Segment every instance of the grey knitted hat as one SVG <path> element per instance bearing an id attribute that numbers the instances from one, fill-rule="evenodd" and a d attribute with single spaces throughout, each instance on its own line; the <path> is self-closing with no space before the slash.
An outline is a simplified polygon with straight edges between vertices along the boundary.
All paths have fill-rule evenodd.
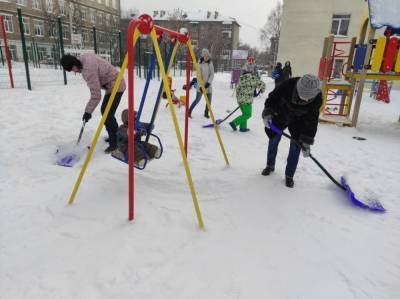
<path id="1" fill-rule="evenodd" d="M 211 55 L 208 49 L 207 48 L 203 48 L 201 54 L 202 57 L 206 56 L 206 55 L 211 58 Z"/>
<path id="2" fill-rule="evenodd" d="M 320 92 L 320 82 L 318 78 L 314 75 L 310 74 L 307 74 L 303 76 L 297 81 L 297 91 L 300 98 L 304 100 L 308 100 L 312 99 L 317 96 Z"/>

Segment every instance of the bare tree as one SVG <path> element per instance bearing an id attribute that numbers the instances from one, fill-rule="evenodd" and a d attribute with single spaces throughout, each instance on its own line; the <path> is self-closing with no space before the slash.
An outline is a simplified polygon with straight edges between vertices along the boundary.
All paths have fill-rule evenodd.
<path id="1" fill-rule="evenodd" d="M 267 18 L 267 21 L 263 27 L 260 32 L 260 39 L 267 44 L 269 44 L 269 39 L 273 37 L 278 38 L 279 40 L 280 35 L 282 16 L 282 10 L 283 6 L 281 2 L 279 0 L 276 6 L 269 14 Z"/>
<path id="2" fill-rule="evenodd" d="M 169 25 L 172 30 L 178 31 L 183 27 L 185 27 L 187 15 L 187 13 L 182 10 L 178 8 L 179 9 L 174 9 L 170 14 L 169 12 L 168 20 L 170 21 Z"/>

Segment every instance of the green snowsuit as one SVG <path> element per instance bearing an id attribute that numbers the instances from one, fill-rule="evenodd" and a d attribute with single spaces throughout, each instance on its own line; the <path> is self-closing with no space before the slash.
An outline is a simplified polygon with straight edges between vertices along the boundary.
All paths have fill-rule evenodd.
<path id="1" fill-rule="evenodd" d="M 252 106 L 254 94 L 256 89 L 260 89 L 261 93 L 265 91 L 265 83 L 258 77 L 251 73 L 244 73 L 240 78 L 239 84 L 236 89 L 236 93 L 237 101 L 240 107 L 242 114 L 234 119 L 233 122 L 235 125 L 240 127 L 240 129 L 247 129 L 247 123 L 248 119 L 252 116 Z"/>

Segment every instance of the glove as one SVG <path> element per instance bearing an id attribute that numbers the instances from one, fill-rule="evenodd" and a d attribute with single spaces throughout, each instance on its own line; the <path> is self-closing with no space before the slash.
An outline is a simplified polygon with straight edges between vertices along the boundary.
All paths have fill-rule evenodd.
<path id="1" fill-rule="evenodd" d="M 206 84 L 205 82 L 205 88 L 207 89 L 210 85 L 211 84 L 207 82 Z"/>
<path id="2" fill-rule="evenodd" d="M 86 112 L 83 114 L 82 120 L 86 122 L 87 122 L 91 119 L 92 115 L 90 113 Z"/>
<path id="3" fill-rule="evenodd" d="M 270 124 L 272 121 L 272 115 L 270 114 L 265 114 L 263 111 L 263 116 L 262 114 L 264 124 L 267 129 L 270 129 Z"/>
<path id="4" fill-rule="evenodd" d="M 301 146 L 302 153 L 304 158 L 310 157 L 311 150 L 310 148 L 310 144 L 304 143 L 302 143 Z"/>

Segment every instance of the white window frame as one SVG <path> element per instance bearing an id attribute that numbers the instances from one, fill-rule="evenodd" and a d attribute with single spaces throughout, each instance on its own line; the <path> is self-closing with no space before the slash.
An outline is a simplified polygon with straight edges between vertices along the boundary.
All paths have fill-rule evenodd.
<path id="1" fill-rule="evenodd" d="M 32 9 L 41 10 L 42 8 L 42 1 L 40 0 L 32 0 Z"/>
<path id="2" fill-rule="evenodd" d="M 48 23 L 48 34 L 49 38 L 57 38 L 58 34 L 57 25 L 54 23 Z"/>
<path id="3" fill-rule="evenodd" d="M 16 0 L 16 4 L 19 6 L 27 6 L 27 0 Z"/>
<path id="4" fill-rule="evenodd" d="M 62 31 L 63 39 L 65 40 L 69 40 L 70 38 L 70 27 L 67 25 L 62 25 Z"/>
<path id="5" fill-rule="evenodd" d="M 46 9 L 47 13 L 53 13 L 54 11 L 54 4 L 53 0 L 46 0 Z"/>
<path id="6" fill-rule="evenodd" d="M 40 20 L 38 20 L 34 19 L 33 22 L 34 32 L 35 36 L 42 37 L 44 37 L 44 21 Z M 37 29 L 39 29 L 39 34 L 37 34 Z"/>
<path id="7" fill-rule="evenodd" d="M 61 15 L 65 16 L 66 14 L 66 4 L 65 0 L 58 0 L 59 10 L 60 15 Z"/>
<path id="8" fill-rule="evenodd" d="M 22 17 L 22 22 L 24 30 L 24 35 L 30 35 L 31 31 L 30 30 L 30 21 L 28 17 Z"/>
<path id="9" fill-rule="evenodd" d="M 333 14 L 332 18 L 331 27 L 331 33 L 335 35 L 336 36 L 348 36 L 350 25 L 351 18 L 351 14 Z M 336 22 L 338 23 L 337 28 L 335 33 L 334 31 L 334 22 Z M 348 28 L 344 28 L 345 24 L 345 21 L 348 21 L 347 26 L 347 27 Z M 341 30 L 342 31 L 345 29 L 347 29 L 346 30 L 345 34 L 341 34 Z"/>
<path id="10" fill-rule="evenodd" d="M 96 11 L 95 10 L 91 10 L 90 12 L 91 16 L 90 15 L 91 22 L 95 24 L 96 22 Z"/>
<path id="11" fill-rule="evenodd" d="M 4 18 L 5 29 L 7 33 L 14 33 L 14 27 L 13 20 L 13 16 L 11 15 L 1 14 L 5 17 Z"/>
<path id="12" fill-rule="evenodd" d="M 97 20 L 98 24 L 102 24 L 103 22 L 103 15 L 105 15 L 101 12 L 98 12 Z"/>
<path id="13" fill-rule="evenodd" d="M 86 9 L 82 9 L 80 10 L 81 18 L 82 21 L 86 21 L 87 19 L 87 13 Z"/>

